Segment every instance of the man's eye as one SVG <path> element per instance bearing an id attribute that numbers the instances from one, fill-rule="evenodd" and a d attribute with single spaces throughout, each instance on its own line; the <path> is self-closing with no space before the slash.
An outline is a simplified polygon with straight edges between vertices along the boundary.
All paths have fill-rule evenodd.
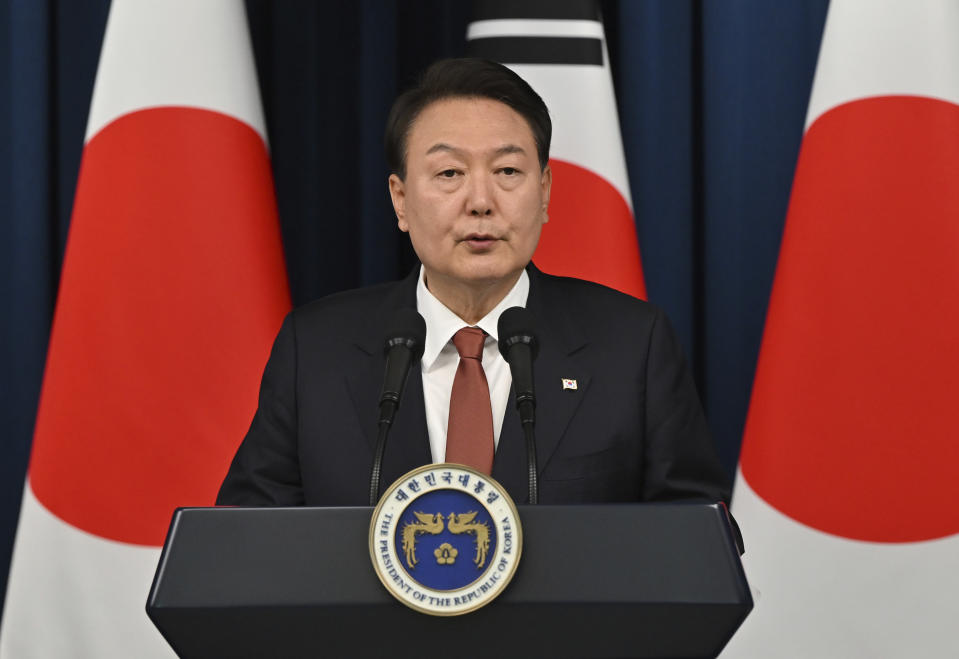
<path id="1" fill-rule="evenodd" d="M 447 178 L 452 178 L 456 176 L 457 172 L 456 170 L 452 169 L 446 169 L 448 170 L 444 170 L 438 174 L 442 177 Z"/>
<path id="2" fill-rule="evenodd" d="M 501 169 L 501 173 L 502 173 L 508 176 L 512 176 L 519 173 L 519 172 L 520 171 L 515 168 L 511 167 L 505 167 Z"/>

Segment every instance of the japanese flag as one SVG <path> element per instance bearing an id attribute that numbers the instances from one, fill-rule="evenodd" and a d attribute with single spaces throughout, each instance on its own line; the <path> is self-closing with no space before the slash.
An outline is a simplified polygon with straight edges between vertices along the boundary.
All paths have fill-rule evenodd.
<path id="1" fill-rule="evenodd" d="M 959 601 L 959 428 L 956 411 L 959 383 L 959 5 L 953 1 L 833 0 L 829 9 L 754 386 L 732 507 L 745 536 L 747 576 L 759 592 L 755 608 L 722 657 L 959 657 L 955 625 Z"/>
<path id="2" fill-rule="evenodd" d="M 145 615 L 145 601 L 174 507 L 186 505 L 210 505 L 255 409 L 258 381 L 274 336 L 290 304 L 262 113 L 244 8 L 240 0 L 115 0 L 110 12 L 97 75 L 54 320 L 0 636 L 0 654 L 5 659 L 40 657 L 138 658 L 174 656 Z"/>

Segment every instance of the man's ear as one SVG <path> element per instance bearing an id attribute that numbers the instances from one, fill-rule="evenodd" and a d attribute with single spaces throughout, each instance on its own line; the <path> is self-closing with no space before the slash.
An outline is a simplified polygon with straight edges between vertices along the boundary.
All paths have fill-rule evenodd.
<path id="1" fill-rule="evenodd" d="M 392 202 L 397 219 L 398 228 L 404 232 L 408 232 L 409 227 L 405 215 L 405 183 L 395 174 L 391 174 L 389 178 L 389 189 Z"/>
<path id="2" fill-rule="evenodd" d="M 543 220 L 542 221 L 543 225 L 549 221 L 548 208 L 550 199 L 552 178 L 552 173 L 550 168 L 548 165 L 542 170 L 541 181 L 541 196 L 542 200 L 541 211 Z"/>

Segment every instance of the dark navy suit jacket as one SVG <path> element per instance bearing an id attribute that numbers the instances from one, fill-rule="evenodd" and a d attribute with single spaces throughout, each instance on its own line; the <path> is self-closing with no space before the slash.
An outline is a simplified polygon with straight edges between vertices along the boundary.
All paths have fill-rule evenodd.
<path id="1" fill-rule="evenodd" d="M 539 325 L 540 349 L 534 368 L 537 409 L 536 435 L 541 503 L 662 501 L 689 498 L 729 501 L 728 480 L 716 457 L 698 397 L 676 337 L 664 314 L 653 305 L 593 283 L 543 274 L 531 265 L 528 307 Z M 369 474 L 377 432 L 378 402 L 385 366 L 383 329 L 397 307 L 414 307 L 418 267 L 406 280 L 333 295 L 296 309 L 284 320 L 263 376 L 258 410 L 220 490 L 217 503 L 234 505 L 368 505 Z M 414 365 L 387 445 L 381 482 L 384 488 L 409 470 L 431 462 L 421 376 Z M 527 501 L 527 464 L 523 434 L 511 393 L 492 472 L 518 504 Z M 576 390 L 562 388 L 563 378 L 577 380 Z"/>

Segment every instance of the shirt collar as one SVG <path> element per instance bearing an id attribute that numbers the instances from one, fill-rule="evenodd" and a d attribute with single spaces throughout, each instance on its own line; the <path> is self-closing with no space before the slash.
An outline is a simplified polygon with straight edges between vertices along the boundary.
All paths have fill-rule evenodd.
<path id="1" fill-rule="evenodd" d="M 427 326 L 427 331 L 422 362 L 424 368 L 428 370 L 455 333 L 468 324 L 454 313 L 434 296 L 425 285 L 425 272 L 421 265 L 416 291 L 417 309 L 424 318 Z M 530 284 L 528 275 L 524 268 L 517 281 L 507 294 L 488 314 L 475 324 L 494 339 L 498 340 L 497 326 L 501 313 L 512 306 L 526 307 Z"/>

